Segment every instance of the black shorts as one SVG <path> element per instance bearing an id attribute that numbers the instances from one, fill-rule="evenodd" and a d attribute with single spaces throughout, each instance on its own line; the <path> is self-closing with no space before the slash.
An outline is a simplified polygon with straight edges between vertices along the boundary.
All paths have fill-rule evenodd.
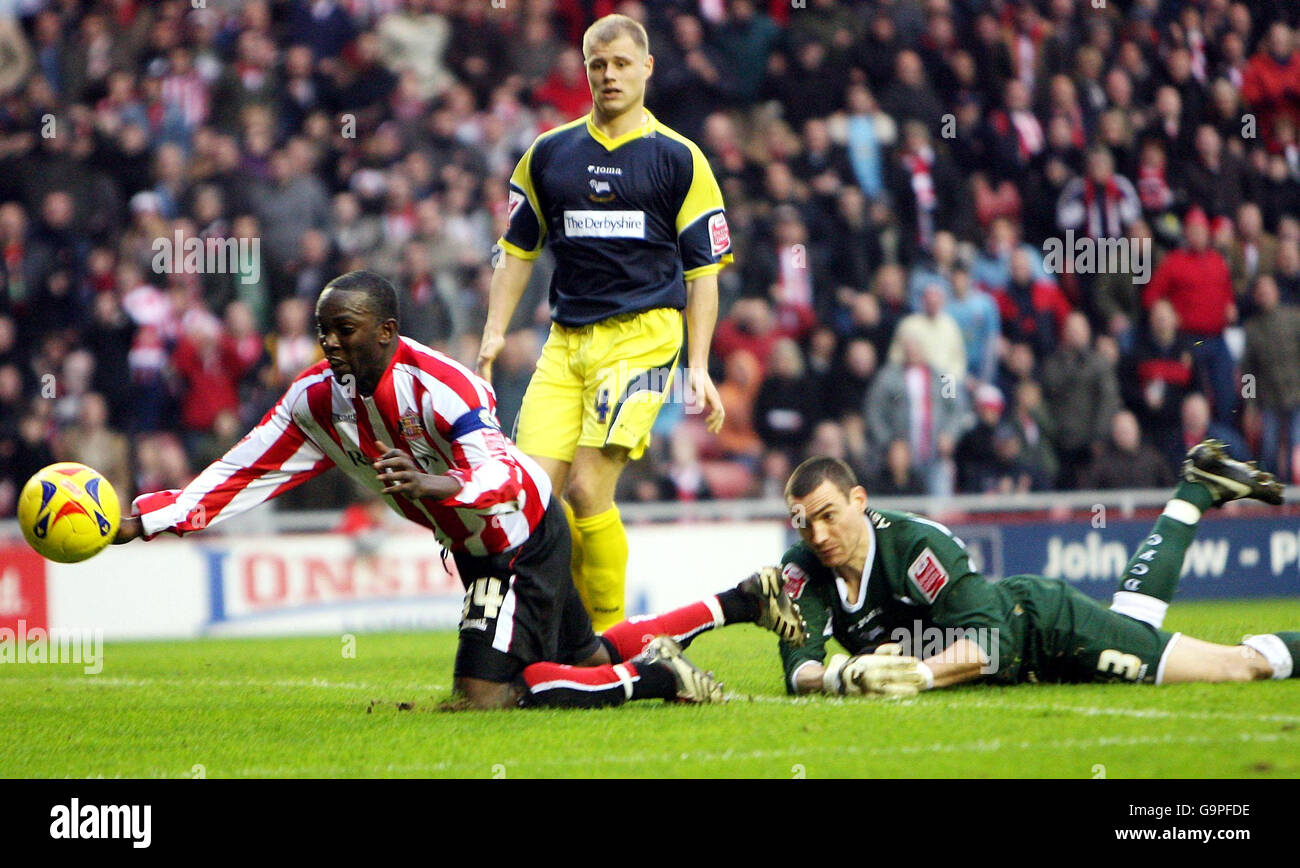
<path id="1" fill-rule="evenodd" d="M 526 665 L 543 661 L 577 664 L 593 655 L 601 646 L 571 578 L 571 534 L 563 508 L 553 497 L 541 521 L 525 544 L 505 553 L 484 557 L 456 554 L 455 559 L 466 592 L 461 622 L 459 642 L 453 675 L 502 683 L 513 681 Z"/>

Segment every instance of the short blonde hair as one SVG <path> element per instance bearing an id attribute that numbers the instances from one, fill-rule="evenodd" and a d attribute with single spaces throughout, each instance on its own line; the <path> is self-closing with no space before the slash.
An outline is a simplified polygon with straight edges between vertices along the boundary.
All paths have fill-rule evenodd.
<path id="1" fill-rule="evenodd" d="M 588 53 L 588 47 L 594 44 L 605 44 L 613 41 L 622 35 L 627 35 L 642 52 L 648 54 L 649 50 L 647 33 L 644 27 L 638 21 L 621 14 L 611 14 L 598 19 L 585 31 L 582 42 L 584 58 Z"/>

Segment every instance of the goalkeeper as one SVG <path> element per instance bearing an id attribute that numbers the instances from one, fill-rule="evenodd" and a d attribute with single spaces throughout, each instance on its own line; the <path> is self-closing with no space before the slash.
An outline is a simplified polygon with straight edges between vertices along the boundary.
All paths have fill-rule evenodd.
<path id="1" fill-rule="evenodd" d="M 963 543 L 941 524 L 908 513 L 867 509 L 867 495 L 846 464 L 831 458 L 811 458 L 795 469 L 784 491 L 800 539 L 781 560 L 787 596 L 797 601 L 811 636 L 802 646 L 780 643 L 788 692 L 899 695 L 978 681 L 998 684 L 1116 682 L 1149 683 L 1242 681 L 1300 676 L 1293 661 L 1300 652 L 1300 631 L 1251 635 L 1235 646 L 1213 644 L 1160 629 L 1180 576 L 1184 556 L 1204 510 L 1246 497 L 1280 505 L 1283 487 L 1269 474 L 1227 455 L 1221 443 L 1209 439 L 1189 451 L 1180 485 L 1125 569 L 1109 610 L 1058 579 L 1021 574 L 993 583 L 971 569 Z M 854 656 L 839 654 L 826 661 L 825 641 L 832 636 Z"/>

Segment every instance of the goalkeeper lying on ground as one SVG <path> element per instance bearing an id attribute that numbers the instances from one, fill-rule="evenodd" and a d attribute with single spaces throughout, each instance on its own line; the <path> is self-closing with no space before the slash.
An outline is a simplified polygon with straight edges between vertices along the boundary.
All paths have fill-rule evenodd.
<path id="1" fill-rule="evenodd" d="M 812 637 L 800 646 L 781 642 L 788 692 L 902 695 L 979 680 L 990 683 L 1119 681 L 1153 683 L 1243 681 L 1300 675 L 1292 661 L 1300 652 L 1300 631 L 1247 636 L 1239 646 L 1217 645 L 1160 629 L 1178 583 L 1184 557 L 1203 510 L 1236 499 L 1249 497 L 1280 505 L 1283 487 L 1270 475 L 1228 456 L 1219 442 L 1210 439 L 1192 448 L 1184 465 L 1184 480 L 1127 566 L 1109 610 L 1057 579 L 1022 574 L 993 583 L 971 569 L 963 543 L 938 523 L 906 513 L 867 509 L 867 495 L 845 463 L 829 458 L 811 458 L 796 469 L 786 485 L 786 499 L 802 538 L 781 561 L 787 596 L 797 601 Z M 833 635 L 853 656 L 838 654 L 825 662 L 825 641 Z"/>

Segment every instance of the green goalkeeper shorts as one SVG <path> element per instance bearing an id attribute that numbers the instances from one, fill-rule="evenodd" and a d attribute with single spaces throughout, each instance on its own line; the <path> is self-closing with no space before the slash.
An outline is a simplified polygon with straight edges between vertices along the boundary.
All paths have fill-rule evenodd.
<path id="1" fill-rule="evenodd" d="M 999 584 L 1014 597 L 1029 618 L 1022 668 L 1016 680 L 1063 683 L 1122 682 L 1160 684 L 1165 656 L 1177 635 L 1113 611 L 1058 579 L 1021 575 L 1006 578 Z"/>

